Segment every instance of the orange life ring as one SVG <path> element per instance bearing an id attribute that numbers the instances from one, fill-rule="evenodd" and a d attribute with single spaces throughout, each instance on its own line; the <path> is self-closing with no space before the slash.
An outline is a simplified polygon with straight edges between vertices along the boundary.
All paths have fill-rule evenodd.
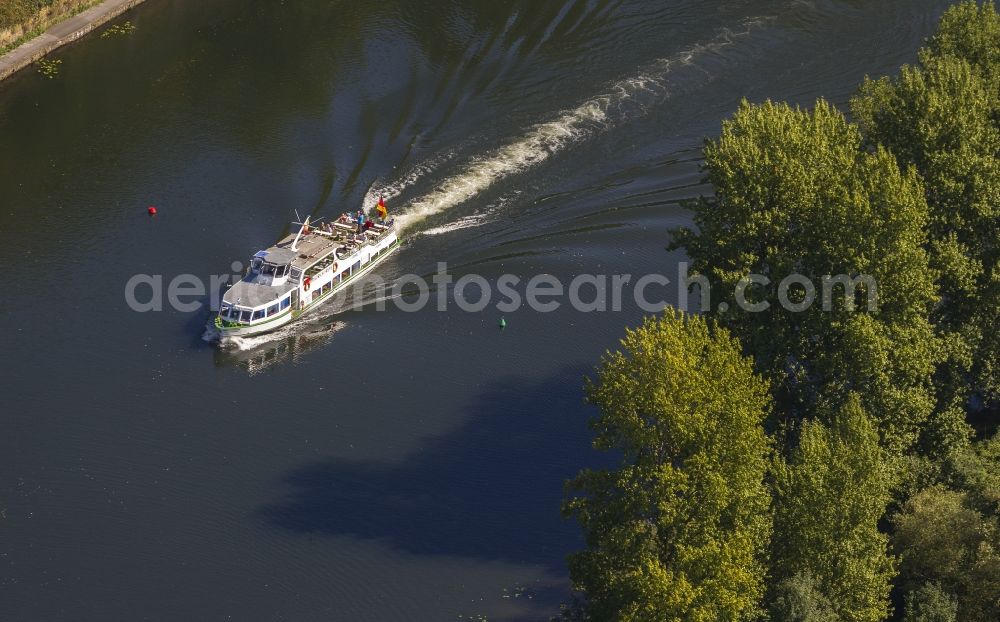
<path id="1" fill-rule="evenodd" d="M 303 287 L 304 291 L 309 291 L 311 283 L 311 279 L 310 277 L 306 277 L 303 283 Z"/>

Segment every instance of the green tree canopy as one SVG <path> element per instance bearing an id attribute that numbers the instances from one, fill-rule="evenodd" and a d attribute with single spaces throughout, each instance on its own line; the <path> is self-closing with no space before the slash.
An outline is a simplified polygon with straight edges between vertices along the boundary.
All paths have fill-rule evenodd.
<path id="1" fill-rule="evenodd" d="M 896 155 L 901 167 L 916 166 L 925 183 L 930 219 L 928 247 L 942 298 L 932 317 L 942 338 L 946 356 L 937 374 L 938 400 L 937 416 L 943 423 L 932 427 L 926 445 L 940 453 L 963 442 L 968 435 L 961 424 L 971 396 L 991 402 L 1000 399 L 1000 340 L 996 336 L 1000 304 L 1000 50 L 1000 18 L 993 3 L 964 2 L 949 9 L 942 18 L 938 32 L 921 52 L 918 67 L 904 67 L 899 77 L 865 81 L 851 109 L 869 145 L 884 145 Z"/>
<path id="2" fill-rule="evenodd" d="M 921 58 L 950 56 L 967 60 L 995 87 L 1000 85 L 1000 18 L 994 2 L 989 1 L 978 4 L 973 0 L 965 0 L 947 9 L 940 21 L 937 33 L 930 39 L 925 49 L 921 51 Z M 1000 109 L 1000 101 L 996 101 L 994 106 Z"/>
<path id="3" fill-rule="evenodd" d="M 895 531 L 892 542 L 902 559 L 901 580 L 904 589 L 917 590 L 929 581 L 938 583 L 944 591 L 957 597 L 959 605 L 959 619 L 965 622 L 994 622 L 1000 618 L 1000 530 L 995 516 L 986 516 L 971 506 L 967 494 L 937 484 L 913 496 L 894 519 Z"/>
<path id="4" fill-rule="evenodd" d="M 888 537 L 878 531 L 878 523 L 889 501 L 890 471 L 875 428 L 862 409 L 858 397 L 852 396 L 840 411 L 830 418 L 829 427 L 818 421 L 806 421 L 802 424 L 798 444 L 787 461 L 777 457 L 774 464 L 775 519 L 772 568 L 773 580 L 781 582 L 805 575 L 812 578 L 815 591 L 822 595 L 836 614 L 835 619 L 845 622 L 879 622 L 888 615 L 890 582 L 895 573 L 895 561 L 887 553 Z"/>
<path id="5" fill-rule="evenodd" d="M 588 619 L 605 621 L 658 620 L 713 622 L 752 619 L 759 611 L 764 588 L 764 556 L 770 532 L 769 495 L 763 483 L 770 449 L 762 424 L 769 411 L 768 384 L 753 372 L 751 361 L 741 355 L 738 341 L 703 318 L 668 311 L 663 317 L 647 319 L 641 328 L 627 331 L 619 352 L 607 353 L 586 389 L 589 401 L 601 408 L 591 425 L 596 432 L 595 449 L 620 451 L 621 464 L 615 469 L 584 471 L 568 484 L 564 512 L 577 518 L 586 536 L 586 549 L 569 558 L 572 583 L 585 596 Z"/>
<path id="6" fill-rule="evenodd" d="M 943 481 L 956 490 L 964 491 L 971 506 L 985 514 L 995 516 L 1000 514 L 1000 432 L 992 437 L 961 448 L 951 453 L 943 464 Z"/>
<path id="7" fill-rule="evenodd" d="M 770 605 L 770 622 L 842 622 L 832 603 L 820 590 L 815 579 L 807 570 L 796 574 L 777 583 L 773 590 L 773 595 Z"/>
<path id="8" fill-rule="evenodd" d="M 731 296 L 743 278 L 753 273 L 769 278 L 769 286 L 749 288 L 751 302 L 766 300 L 772 304 L 765 312 L 747 312 L 729 299 L 729 310 L 717 314 L 721 322 L 740 338 L 747 352 L 754 353 L 759 367 L 777 386 L 779 411 L 794 418 L 809 416 L 825 405 L 843 404 L 851 390 L 862 396 L 864 408 L 877 418 L 886 445 L 900 452 L 914 443 L 933 409 L 934 397 L 929 378 L 939 355 L 928 314 L 937 297 L 923 244 L 928 213 L 922 186 L 914 170 L 901 172 L 893 156 L 884 150 L 864 151 L 860 132 L 829 104 L 820 99 L 812 112 L 769 102 L 757 106 L 743 102 L 734 117 L 723 124 L 721 137 L 705 146 L 706 168 L 716 195 L 693 204 L 695 229 L 675 229 L 672 247 L 686 249 L 695 270 L 711 280 L 713 297 Z M 804 275 L 820 292 L 825 275 L 871 276 L 877 284 L 877 304 L 869 308 L 865 295 L 874 288 L 860 286 L 856 296 L 843 297 L 842 285 L 831 291 L 842 296 L 825 311 L 819 301 L 804 311 L 789 311 L 778 304 L 778 282 L 792 274 Z M 803 290 L 792 290 L 794 301 L 803 297 Z"/>
<path id="9" fill-rule="evenodd" d="M 905 614 L 902 622 L 957 622 L 958 604 L 956 598 L 944 591 L 937 583 L 928 583 L 923 586 L 907 594 Z"/>

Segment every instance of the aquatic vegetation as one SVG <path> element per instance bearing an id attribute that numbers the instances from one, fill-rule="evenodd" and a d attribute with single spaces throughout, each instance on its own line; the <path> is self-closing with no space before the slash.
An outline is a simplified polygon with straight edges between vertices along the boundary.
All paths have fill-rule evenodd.
<path id="1" fill-rule="evenodd" d="M 117 24 L 110 27 L 101 34 L 102 39 L 114 36 L 120 36 L 129 34 L 135 30 L 135 26 L 129 20 L 121 24 Z"/>
<path id="2" fill-rule="evenodd" d="M 38 72 L 42 75 L 51 79 L 55 78 L 58 74 L 63 60 L 51 59 L 44 59 L 38 62 Z"/>
<path id="3" fill-rule="evenodd" d="M 501 597 L 504 599 L 517 599 L 523 597 L 531 600 L 534 596 L 527 586 L 519 585 L 515 585 L 513 589 L 503 588 L 503 593 Z"/>

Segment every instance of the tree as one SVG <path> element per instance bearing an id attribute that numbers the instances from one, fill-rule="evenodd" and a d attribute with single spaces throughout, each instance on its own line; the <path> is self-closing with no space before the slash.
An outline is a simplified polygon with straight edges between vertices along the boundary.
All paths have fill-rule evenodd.
<path id="1" fill-rule="evenodd" d="M 773 590 L 774 594 L 770 604 L 770 622 L 842 622 L 831 602 L 819 589 L 814 578 L 809 572 L 805 570 L 779 582 Z"/>
<path id="2" fill-rule="evenodd" d="M 846 622 L 879 622 L 888 615 L 890 583 L 895 573 L 895 560 L 887 555 L 888 537 L 878 531 L 878 523 L 889 500 L 890 475 L 887 459 L 880 447 L 877 431 L 862 409 L 858 397 L 853 395 L 844 407 L 832 417 L 829 427 L 818 421 L 806 421 L 802 424 L 798 443 L 787 462 L 776 457 L 773 469 L 775 504 L 772 574 L 776 581 L 788 581 L 800 576 L 811 576 L 816 592 L 824 597 L 839 620 Z"/>
<path id="3" fill-rule="evenodd" d="M 894 519 L 895 533 L 892 541 L 902 559 L 900 579 L 904 589 L 917 590 L 929 581 L 938 583 L 943 590 L 958 597 L 958 619 L 964 622 L 994 622 L 1000 618 L 1000 534 L 996 517 L 984 515 L 970 505 L 966 493 L 951 490 L 941 485 L 935 485 L 913 496 Z"/>
<path id="4" fill-rule="evenodd" d="M 958 603 L 954 597 L 947 593 L 937 583 L 926 583 L 925 585 L 908 594 L 906 598 L 906 611 L 903 622 L 957 622 Z"/>
<path id="5" fill-rule="evenodd" d="M 585 596 L 587 620 L 619 620 L 735 621 L 753 619 L 758 614 L 764 587 L 764 556 L 770 534 L 769 495 L 763 483 L 769 457 L 769 440 L 761 425 L 769 411 L 768 384 L 753 372 L 751 360 L 741 356 L 739 342 L 705 318 L 669 311 L 659 318 L 646 320 L 641 328 L 626 331 L 621 351 L 606 354 L 598 368 L 596 381 L 586 382 L 587 399 L 601 410 L 592 422 L 595 449 L 620 451 L 620 464 L 614 469 L 584 471 L 568 483 L 563 513 L 577 518 L 586 536 L 586 549 L 569 557 L 572 584 Z"/>
<path id="6" fill-rule="evenodd" d="M 715 314 L 755 356 L 760 370 L 776 385 L 778 411 L 795 420 L 823 410 L 833 413 L 852 391 L 862 396 L 864 408 L 878 421 L 886 445 L 899 453 L 913 445 L 932 411 L 935 400 L 929 378 L 939 355 L 928 313 L 937 296 L 923 244 L 928 213 L 922 185 L 913 169 L 901 172 L 893 156 L 884 150 L 863 151 L 861 134 L 834 108 L 820 99 L 812 112 L 768 102 L 758 106 L 743 102 L 734 117 L 724 123 L 720 138 L 705 145 L 706 169 L 716 194 L 692 205 L 696 229 L 675 229 L 672 248 L 685 248 L 695 270 L 710 279 L 713 294 L 725 292 L 729 307 Z M 778 306 L 779 282 L 793 274 L 803 275 L 819 292 L 827 276 L 870 277 L 873 281 L 825 308 L 818 302 L 801 311 Z M 746 312 L 733 295 L 751 274 L 763 275 L 770 283 L 745 289 L 749 303 L 767 301 L 771 306 L 764 312 Z M 790 290 L 791 303 L 804 301 L 806 292 L 798 286 Z M 830 292 L 847 292 L 841 284 Z"/>
<path id="7" fill-rule="evenodd" d="M 954 489 L 963 491 L 970 506 L 986 515 L 997 516 L 1000 512 L 1000 432 L 992 437 L 961 448 L 951 453 L 943 463 L 943 473 L 942 482 Z"/>
<path id="8" fill-rule="evenodd" d="M 998 325 L 1000 302 L 1000 118 L 1000 18 L 993 3 L 964 2 L 949 9 L 942 18 L 938 32 L 920 53 L 918 67 L 904 67 L 898 78 L 866 79 L 851 109 L 869 145 L 882 145 L 893 151 L 901 167 L 915 166 L 924 180 L 930 213 L 928 248 L 942 298 L 932 315 L 946 353 L 936 375 L 938 402 L 934 422 L 924 440 L 925 449 L 941 454 L 965 442 L 969 435 L 964 414 L 971 403 L 1000 401 L 1000 340 L 990 327 Z"/>
<path id="9" fill-rule="evenodd" d="M 930 56 L 939 57 L 949 56 L 964 59 L 976 68 L 990 84 L 996 86 L 1000 80 L 1000 16 L 993 1 L 987 1 L 980 5 L 973 0 L 966 0 L 949 8 L 941 18 L 937 32 L 929 41 L 927 46 L 921 53 L 922 57 Z M 994 105 L 1000 109 L 1000 100 Z"/>

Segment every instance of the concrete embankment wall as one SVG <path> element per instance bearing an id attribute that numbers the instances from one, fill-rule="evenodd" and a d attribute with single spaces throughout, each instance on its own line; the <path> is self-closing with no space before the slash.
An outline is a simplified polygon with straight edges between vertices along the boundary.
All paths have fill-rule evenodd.
<path id="1" fill-rule="evenodd" d="M 57 0 L 51 4 L 32 14 L 25 15 L 23 20 L 0 30 L 0 49 L 7 47 L 23 37 L 45 28 L 49 28 L 0 57 L 0 81 L 36 61 L 57 48 L 76 40 L 103 24 L 144 1 L 142 0 Z M 0 0 L 4 3 L 11 2 L 3 11 L 10 11 L 4 16 L 8 18 L 22 15 L 14 8 L 21 0 Z"/>

